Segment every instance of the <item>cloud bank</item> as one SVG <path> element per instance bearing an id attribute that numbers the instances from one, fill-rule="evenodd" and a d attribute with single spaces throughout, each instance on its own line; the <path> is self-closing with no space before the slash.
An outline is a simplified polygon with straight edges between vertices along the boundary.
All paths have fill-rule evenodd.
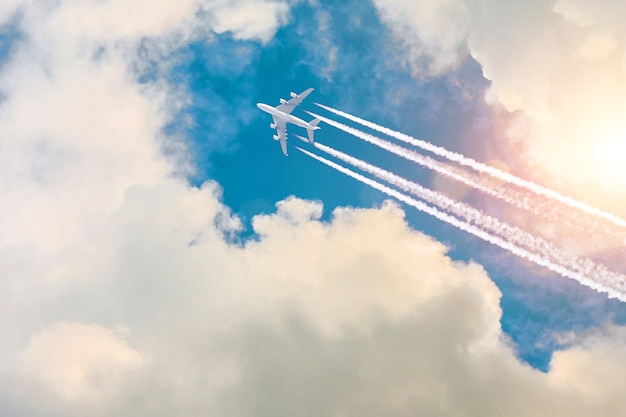
<path id="1" fill-rule="evenodd" d="M 523 144 L 525 161 L 531 173 L 543 181 L 564 188 L 567 192 L 623 213 L 624 194 L 615 190 L 624 188 L 624 172 L 616 155 L 622 155 L 626 141 L 626 129 L 622 116 L 626 108 L 626 85 L 624 81 L 624 52 L 626 33 L 616 18 L 624 14 L 624 4 L 610 0 L 592 3 L 575 0 L 535 0 L 521 3 L 512 1 L 496 2 L 467 0 L 431 1 L 380 0 L 375 2 L 382 19 L 405 49 L 407 59 L 416 73 L 430 75 L 454 69 L 471 55 L 482 67 L 484 76 L 492 82 L 486 96 L 487 102 L 504 108 L 507 112 L 521 112 L 507 128 L 505 134 L 513 144 Z"/>
<path id="2" fill-rule="evenodd" d="M 578 336 L 570 348 L 556 354 L 547 375 L 521 363 L 500 328 L 499 291 L 480 266 L 450 261 L 442 244 L 408 228 L 401 209 L 390 203 L 378 209 L 338 209 L 329 223 L 319 221 L 322 205 L 293 198 L 280 202 L 275 213 L 253 219 L 258 239 L 241 246 L 229 242 L 228 234 L 239 226 L 220 202 L 218 188 L 210 183 L 197 190 L 174 179 L 149 187 L 138 187 L 128 192 L 122 204 L 83 245 L 89 249 L 62 262 L 64 283 L 32 286 L 9 312 L 12 320 L 3 324 L 3 336 L 15 343 L 3 346 L 3 380 L 11 383 L 1 384 L 3 415 L 204 415 L 211 413 L 238 415 L 275 415 L 329 413 L 376 415 L 390 410 L 400 415 L 459 415 L 552 415 L 556 412 L 577 417 L 604 412 L 623 413 L 622 381 L 613 379 L 623 365 L 624 329 L 609 327 L 601 335 Z M 35 287 L 46 294 L 33 297 Z"/>
<path id="3" fill-rule="evenodd" d="M 233 36 L 266 41 L 287 14 L 285 3 L 269 2 L 255 25 L 249 26 L 251 2 L 141 2 L 145 9 L 123 2 L 63 2 L 2 2 L 2 20 L 16 19 L 22 34 L 0 72 L 0 88 L 4 98 L 0 112 L 0 268 L 3 286 L 0 296 L 0 412 L 3 416 L 208 415 L 316 415 L 322 414 L 471 415 L 572 415 L 622 414 L 623 329 L 610 327 L 599 337 L 583 338 L 555 356 L 550 372 L 545 375 L 521 363 L 500 328 L 500 294 L 481 266 L 451 261 L 444 245 L 409 228 L 399 207 L 389 203 L 374 209 L 338 209 L 330 222 L 321 222 L 322 204 L 291 198 L 279 203 L 275 213 L 254 218 L 253 225 L 258 238 L 240 245 L 233 238 L 242 225 L 220 201 L 220 185 L 209 182 L 196 189 L 177 176 L 179 160 L 164 152 L 164 142 L 177 140 L 161 133 L 177 103 L 165 81 L 139 84 L 131 70 L 136 61 L 132 46 L 149 36 L 168 44 L 185 39 L 185 31 L 198 22 Z"/>

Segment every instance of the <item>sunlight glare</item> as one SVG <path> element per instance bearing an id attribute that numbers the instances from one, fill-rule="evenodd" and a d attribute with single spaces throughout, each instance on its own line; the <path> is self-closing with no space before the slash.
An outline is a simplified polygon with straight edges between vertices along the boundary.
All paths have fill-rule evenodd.
<path id="1" fill-rule="evenodd" d="M 594 145 L 593 154 L 593 159 L 594 163 L 592 168 L 595 172 L 594 176 L 601 180 L 613 185 L 619 184 L 626 185 L 626 128 L 615 130 L 602 138 Z"/>

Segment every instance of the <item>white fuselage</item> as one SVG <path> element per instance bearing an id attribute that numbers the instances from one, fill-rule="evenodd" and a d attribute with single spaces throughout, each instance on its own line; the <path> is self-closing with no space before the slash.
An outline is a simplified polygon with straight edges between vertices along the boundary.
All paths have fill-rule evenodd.
<path id="1" fill-rule="evenodd" d="M 300 126 L 307 129 L 314 129 L 316 128 L 303 120 L 290 114 L 285 113 L 269 105 L 262 103 L 257 103 L 257 107 L 261 110 L 265 112 L 270 114 L 275 117 L 285 121 L 285 122 Z"/>

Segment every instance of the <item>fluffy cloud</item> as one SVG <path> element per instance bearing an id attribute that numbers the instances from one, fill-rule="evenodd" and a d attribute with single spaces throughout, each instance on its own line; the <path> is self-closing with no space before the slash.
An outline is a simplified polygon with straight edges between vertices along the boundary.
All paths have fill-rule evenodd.
<path id="1" fill-rule="evenodd" d="M 626 129 L 622 116 L 626 108 L 624 74 L 626 32 L 617 17 L 624 14 L 624 3 L 609 0 L 592 3 L 575 0 L 536 0 L 523 2 L 507 1 L 495 2 L 467 0 L 436 2 L 437 8 L 430 7 L 430 2 L 394 1 L 376 1 L 381 17 L 407 48 L 407 57 L 421 56 L 428 62 L 457 63 L 469 54 L 481 64 L 485 77 L 493 82 L 485 97 L 489 103 L 501 105 L 509 112 L 522 112 L 508 127 L 506 134 L 514 144 L 523 144 L 525 163 L 538 180 L 560 187 L 568 193 L 622 213 L 626 196 L 615 189 L 624 189 L 624 174 L 620 158 L 626 146 Z M 453 69 L 455 65 L 442 65 L 442 70 Z"/>
<path id="2" fill-rule="evenodd" d="M 466 16 L 466 8 L 462 0 L 422 0 L 416 1 L 394 0 L 374 0 L 375 4 L 383 22 L 389 25 L 396 40 L 405 47 L 407 61 L 415 74 L 424 74 L 435 75 L 455 68 L 466 55 L 465 40 L 468 29 L 468 22 Z"/>
<path id="3" fill-rule="evenodd" d="M 80 255 L 82 262 L 66 264 L 63 274 L 82 276 L 90 265 L 97 265 L 90 281 L 66 287 L 25 310 L 13 311 L 11 317 L 22 325 L 3 329 L 9 341 L 15 332 L 24 333 L 14 352 L 4 351 L 4 358 L 13 358 L 21 364 L 3 376 L 13 384 L 1 386 L 5 415 L 97 415 L 205 415 L 211 412 L 236 416 L 335 413 L 373 415 L 391 411 L 400 415 L 459 415 L 553 415 L 555 411 L 572 416 L 593 415 L 610 408 L 616 415 L 624 412 L 620 394 L 621 380 L 610 381 L 623 365 L 623 328 L 608 328 L 604 334 L 578 337 L 568 349 L 557 353 L 547 375 L 521 363 L 500 328 L 499 292 L 480 266 L 450 261 L 443 245 L 407 227 L 400 209 L 389 203 L 378 209 L 338 209 L 329 223 L 319 221 L 322 205 L 293 198 L 279 203 L 276 213 L 255 218 L 254 226 L 259 238 L 244 245 L 229 243 L 228 233 L 238 226 L 220 202 L 218 190 L 212 183 L 196 190 L 174 179 L 155 186 L 134 188 L 89 243 L 91 250 Z M 31 326 L 28 316 L 47 317 L 42 326 Z"/>
<path id="4" fill-rule="evenodd" d="M 543 171 L 569 185 L 576 194 L 588 194 L 577 191 L 583 184 L 599 186 L 599 191 L 592 196 L 601 203 L 611 203 L 601 200 L 602 194 L 608 194 L 609 189 L 624 186 L 620 165 L 611 154 L 620 153 L 625 141 L 622 113 L 626 106 L 625 97 L 623 42 L 625 34 L 622 27 L 615 24 L 614 17 L 623 12 L 623 4 L 615 2 L 596 3 L 591 8 L 581 2 L 564 0 L 555 3 L 538 1 L 525 4 L 522 11 L 492 9 L 478 20 L 469 39 L 471 51 L 483 66 L 485 75 L 494 82 L 489 93 L 491 98 L 500 102 L 510 111 L 521 110 L 530 117 L 529 127 L 522 138 L 511 132 L 512 139 L 525 142 L 527 149 L 527 157 Z M 495 23 L 505 21 L 506 25 L 498 24 L 496 31 L 500 36 L 493 37 Z M 623 210 L 613 201 L 614 210 Z"/>
<path id="5" fill-rule="evenodd" d="M 32 24 L 31 30 L 40 29 L 40 35 L 53 33 L 67 40 L 87 45 L 94 43 L 121 40 L 135 40 L 145 37 L 161 36 L 174 32 L 189 34 L 201 25 L 206 25 L 201 31 L 205 33 L 209 31 L 221 32 L 232 31 L 243 39 L 268 40 L 287 15 L 288 8 L 285 2 L 277 0 L 245 0 L 229 1 L 183 0 L 172 3 L 165 0 L 139 0 L 131 3 L 121 0 L 90 1 L 66 0 L 58 2 L 42 0 L 31 2 L 20 0 L 11 0 L 2 4 L 0 11 L 0 21 L 5 21 L 20 12 L 21 18 Z M 214 19 L 205 20 L 207 16 L 214 16 Z"/>
<path id="6" fill-rule="evenodd" d="M 60 322 L 33 336 L 20 361 L 25 373 L 42 385 L 44 389 L 50 390 L 57 396 L 68 402 L 83 401 L 89 402 L 106 400 L 117 387 L 125 372 L 138 368 L 143 364 L 144 360 L 138 353 L 130 348 L 127 343 L 111 330 L 98 325 L 90 325 L 75 323 Z"/>
<path id="7" fill-rule="evenodd" d="M 246 0 L 241 2 L 234 8 L 231 2 L 221 1 L 215 9 L 212 25 L 213 29 L 218 33 L 227 32 L 232 32 L 234 39 L 252 39 L 256 38 L 267 42 L 276 30 L 276 24 L 284 21 L 288 12 L 288 8 L 285 2 L 260 0 Z"/>
<path id="8" fill-rule="evenodd" d="M 60 312 L 40 313 L 22 311 L 24 305 L 44 306 L 67 290 L 80 292 L 86 283 L 99 283 L 106 268 L 107 248 L 100 253 L 90 238 L 107 228 L 107 220 L 123 203 L 129 190 L 139 187 L 152 187 L 186 169 L 184 141 L 162 135 L 162 129 L 185 103 L 185 96 L 175 92 L 163 81 L 138 84 L 135 69 L 180 44 L 217 31 L 240 30 L 240 26 L 223 23 L 218 28 L 210 25 L 210 14 L 228 13 L 234 18 L 241 12 L 248 16 L 250 1 L 209 2 L 109 1 L 11 1 L 0 4 L 0 24 L 10 23 L 9 29 L 20 33 L 12 42 L 9 55 L 0 68 L 0 91 L 2 98 L 0 117 L 0 192 L 3 196 L 0 208 L 0 266 L 4 288 L 0 295 L 0 313 L 5 319 L 0 322 L 3 343 L 0 349 L 0 368 L 11 367 L 15 349 L 43 326 L 65 321 L 68 316 Z M 286 16 L 285 2 L 264 2 L 254 3 L 268 10 L 253 28 L 239 36 L 256 40 L 267 40 Z M 71 322 L 95 323 L 82 316 Z M 14 317 L 22 326 L 10 326 L 9 317 Z M 39 319 L 45 315 L 51 320 L 43 323 Z"/>
<path id="9" fill-rule="evenodd" d="M 155 39 L 154 48 L 171 46 L 172 39 L 185 39 L 191 27 L 206 24 L 203 32 L 231 30 L 241 38 L 267 39 L 285 17 L 287 11 L 284 2 L 208 2 L 182 1 L 172 5 L 157 1 L 126 2 L 122 1 L 68 2 L 15 2 L 14 7 L 4 7 L 0 22 L 17 16 L 17 27 L 24 35 L 15 42 L 11 56 L 0 74 L 0 88 L 4 97 L 0 127 L 1 143 L 0 172 L 4 180 L 0 184 L 3 201 L 0 224 L 1 241 L 35 246 L 39 250 L 50 253 L 68 248 L 82 240 L 89 227 L 119 205 L 128 187 L 152 184 L 183 168 L 162 157 L 162 149 L 181 149 L 171 138 L 164 138 L 159 132 L 186 100 L 161 83 L 139 85 L 128 68 L 139 59 L 136 55 L 137 42 L 148 37 Z M 252 5 L 264 11 L 254 25 L 246 25 Z M 216 26 L 208 26 L 207 13 L 219 16 Z M 186 158 L 183 149 L 178 158 Z"/>

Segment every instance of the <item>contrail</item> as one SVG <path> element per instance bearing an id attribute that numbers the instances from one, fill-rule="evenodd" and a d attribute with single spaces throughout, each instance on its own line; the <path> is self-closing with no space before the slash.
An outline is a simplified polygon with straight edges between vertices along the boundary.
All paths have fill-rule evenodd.
<path id="1" fill-rule="evenodd" d="M 487 165 L 458 153 L 449 151 L 445 148 L 434 145 L 430 143 L 393 130 L 368 121 L 339 110 L 318 103 L 314 103 L 318 106 L 330 112 L 379 132 L 395 138 L 404 142 L 428 151 L 452 161 L 471 168 L 477 171 L 485 173 L 503 181 L 507 182 L 532 191 L 537 194 L 553 199 L 569 206 L 599 217 L 621 227 L 626 227 L 626 220 L 612 213 L 607 212 L 559 193 L 550 189 Z"/>
<path id="2" fill-rule="evenodd" d="M 611 271 L 603 265 L 598 264 L 587 258 L 581 258 L 568 253 L 555 246 L 550 242 L 525 230 L 501 221 L 467 204 L 449 197 L 441 193 L 431 190 L 397 175 L 320 143 L 316 143 L 312 145 L 324 152 L 380 179 L 385 181 L 462 219 L 504 239 L 516 245 L 521 246 L 535 253 L 542 253 L 548 259 L 586 276 L 591 276 L 595 282 L 619 282 L 626 283 L 626 276 Z"/>
<path id="3" fill-rule="evenodd" d="M 533 194 L 529 190 L 519 191 L 508 188 L 495 188 L 487 184 L 486 179 L 468 172 L 461 168 L 437 160 L 352 127 L 317 114 L 306 111 L 312 116 L 317 118 L 334 127 L 410 161 L 430 169 L 442 175 L 469 186 L 477 190 L 502 200 L 507 203 L 530 212 L 551 221 L 558 221 L 567 226 L 582 232 L 602 233 L 613 237 L 623 244 L 626 240 L 626 235 L 622 229 L 615 230 L 606 224 L 600 224 L 596 221 L 579 217 L 563 211 L 561 207 L 554 204 L 546 204 L 551 200 L 546 200 L 540 196 Z M 305 138 L 301 139 L 308 142 Z"/>
<path id="4" fill-rule="evenodd" d="M 400 201 L 451 225 L 469 233 L 487 242 L 491 243 L 520 257 L 533 262 L 538 265 L 543 266 L 566 277 L 574 279 L 584 285 L 601 292 L 607 293 L 610 298 L 616 298 L 626 302 L 626 295 L 621 287 L 613 288 L 589 279 L 584 275 L 551 261 L 543 256 L 529 251 L 467 222 L 450 215 L 424 203 L 414 199 L 400 192 L 317 155 L 300 148 L 296 147 L 300 151 L 334 169 L 388 195 Z"/>
<path id="5" fill-rule="evenodd" d="M 317 118 L 331 126 L 335 127 L 367 142 L 379 147 L 403 158 L 432 170 L 442 175 L 455 180 L 487 194 L 501 199 L 511 204 L 523 209 L 534 212 L 534 208 L 527 199 L 520 199 L 500 192 L 484 184 L 484 180 L 477 176 L 466 172 L 448 164 L 380 138 L 328 118 L 306 111 L 312 116 Z"/>

